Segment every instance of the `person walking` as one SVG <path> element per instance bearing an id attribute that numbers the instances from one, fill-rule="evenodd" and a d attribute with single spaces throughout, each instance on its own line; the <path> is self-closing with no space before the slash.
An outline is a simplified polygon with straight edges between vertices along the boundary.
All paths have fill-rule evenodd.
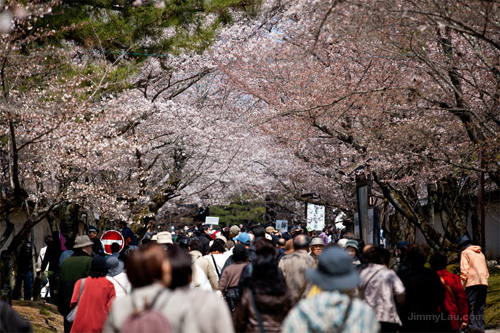
<path id="1" fill-rule="evenodd" d="M 173 332 L 184 333 L 196 333 L 200 331 L 197 321 L 194 317 L 193 304 L 183 293 L 175 293 L 168 289 L 181 280 L 189 285 L 189 281 L 185 281 L 181 273 L 183 271 L 188 271 L 191 278 L 191 260 L 188 254 L 185 254 L 186 259 L 184 264 L 167 259 L 167 248 L 162 245 L 151 243 L 129 253 L 125 262 L 125 270 L 133 289 L 132 293 L 113 302 L 110 313 L 104 326 L 103 332 L 119 332 L 128 328 L 123 326 L 134 316 L 138 316 L 150 309 L 160 312 L 168 322 Z M 174 278 L 172 273 L 176 265 L 182 266 L 181 270 L 177 271 Z M 143 330 L 151 328 L 148 323 L 143 323 Z M 185 252 L 178 248 L 178 252 Z"/>
<path id="2" fill-rule="evenodd" d="M 325 227 L 321 230 L 323 231 L 317 236 L 323 241 L 323 245 L 328 245 L 329 241 L 329 239 L 327 233 L 328 229 L 329 228 Z"/>
<path id="3" fill-rule="evenodd" d="M 91 263 L 91 272 L 89 277 L 78 280 L 75 284 L 71 301 L 70 308 L 78 306 L 72 327 L 70 332 L 101 332 L 111 306 L 112 301 L 116 297 L 115 288 L 112 282 L 105 277 L 108 273 L 109 266 L 104 257 L 100 256 L 95 256 Z"/>
<path id="4" fill-rule="evenodd" d="M 451 322 L 450 321 L 452 331 L 458 332 L 461 329 L 465 329 L 468 324 L 468 304 L 465 292 L 458 276 L 447 271 L 446 267 L 447 265 L 447 256 L 442 252 L 436 252 L 431 257 L 429 261 L 432 269 L 438 274 L 445 289 L 446 294 L 445 298 L 444 305 L 450 316 Z"/>
<path id="5" fill-rule="evenodd" d="M 136 237 L 130 227 L 128 227 L 126 222 L 124 221 L 119 221 L 118 224 L 122 234 L 125 241 L 125 246 L 136 246 L 138 245 Z"/>
<path id="6" fill-rule="evenodd" d="M 427 245 L 423 244 L 413 244 L 409 246 L 407 256 L 409 268 L 399 273 L 399 277 L 405 286 L 406 292 L 406 297 L 404 306 L 400 309 L 400 318 L 402 322 L 402 332 L 438 332 L 446 330 L 446 321 L 450 322 L 448 317 L 443 315 L 442 309 L 445 298 L 445 291 L 438 275 L 432 270 L 424 266 L 429 255 L 429 249 Z"/>
<path id="7" fill-rule="evenodd" d="M 224 270 L 221 276 L 218 287 L 227 303 L 229 308 L 233 312 L 240 299 L 239 289 L 238 287 L 243 270 L 247 264 L 249 255 L 247 250 L 244 244 L 239 244 L 234 247 L 232 256 L 234 262 L 226 268 Z"/>
<path id="8" fill-rule="evenodd" d="M 294 304 L 295 301 L 287 286 L 282 272 L 278 267 L 276 257 L 276 248 L 271 241 L 261 238 L 256 243 L 256 251 L 257 255 L 255 260 L 252 264 L 252 273 L 247 287 L 242 294 L 240 303 L 236 307 L 234 314 L 234 319 L 235 331 L 240 332 L 255 332 L 260 330 L 262 332 L 281 332 L 281 328 L 282 322 Z"/>
<path id="9" fill-rule="evenodd" d="M 346 252 L 347 252 L 351 255 L 352 259 L 352 263 L 358 267 L 364 263 L 364 262 L 361 255 L 361 250 L 360 252 L 358 241 L 352 239 L 348 239 L 346 243 L 344 248 Z"/>
<path id="10" fill-rule="evenodd" d="M 15 285 L 13 290 L 12 297 L 15 301 L 21 297 L 21 287 L 23 287 L 24 294 L 23 296 L 24 300 L 31 300 L 32 293 L 33 275 L 33 247 L 31 241 L 28 239 L 32 236 L 29 232 L 20 250 L 17 260 L 17 272 L 15 281 Z"/>
<path id="11" fill-rule="evenodd" d="M 191 256 L 193 264 L 196 264 L 203 272 L 206 276 L 210 283 L 212 290 L 218 290 L 218 276 L 216 275 L 214 267 L 207 258 L 203 257 L 202 254 L 203 246 L 200 240 L 195 238 L 189 242 L 188 247 L 189 253 Z"/>
<path id="12" fill-rule="evenodd" d="M 231 315 L 229 310 L 225 303 L 218 294 L 212 291 L 202 290 L 198 288 L 194 288 L 190 285 L 193 278 L 192 268 L 197 265 L 192 265 L 190 255 L 177 246 L 174 246 L 169 248 L 166 254 L 172 268 L 172 280 L 168 288 L 173 291 L 173 299 L 171 303 L 175 306 L 180 302 L 184 304 L 188 304 L 190 313 L 186 319 L 195 324 L 201 333 L 214 333 L 219 332 L 230 333 L 234 332 Z M 173 332 L 179 332 L 174 329 Z M 191 331 L 185 331 L 191 333 Z"/>
<path id="13" fill-rule="evenodd" d="M 308 254 L 310 240 L 308 236 L 303 234 L 298 234 L 293 239 L 293 246 L 295 251 L 282 257 L 278 265 L 285 277 L 288 287 L 293 295 L 297 300 L 306 294 L 307 282 L 305 275 L 306 270 L 314 266 L 314 258 Z"/>
<path id="14" fill-rule="evenodd" d="M 203 225 L 199 227 L 199 231 L 200 235 L 199 234 L 198 238 L 201 242 L 203 246 L 202 254 L 205 255 L 209 253 L 208 251 L 210 247 L 210 243 L 212 240 L 209 235 L 210 235 L 210 227 L 207 225 Z"/>
<path id="15" fill-rule="evenodd" d="M 215 271 L 217 275 L 217 279 L 220 280 L 222 274 L 222 270 L 226 261 L 230 255 L 230 253 L 226 253 L 226 250 L 224 242 L 222 239 L 215 239 L 209 249 L 208 254 L 203 257 L 208 259 Z"/>
<path id="16" fill-rule="evenodd" d="M 80 279 L 89 276 L 91 271 L 92 256 L 91 255 L 93 243 L 86 234 L 76 237 L 73 249 L 74 252 L 72 256 L 64 261 L 61 267 L 60 276 L 58 307 L 59 312 L 64 316 L 64 331 L 69 333 L 72 325 L 72 322 L 67 321 L 66 317 L 70 310 L 70 305 L 73 293 L 75 283 Z"/>
<path id="17" fill-rule="evenodd" d="M 109 268 L 106 278 L 114 284 L 115 290 L 116 298 L 120 298 L 130 294 L 132 287 L 124 270 L 124 263 L 116 257 L 107 257 L 106 261 Z"/>
<path id="18" fill-rule="evenodd" d="M 381 326 L 381 332 L 397 332 L 402 324 L 398 314 L 398 309 L 404 304 L 405 294 L 405 288 L 402 282 L 394 271 L 388 268 L 390 257 L 390 253 L 388 250 L 378 246 L 373 246 L 364 252 L 364 258 L 367 264 L 365 268 L 361 270 L 360 275 L 361 283 L 358 290 L 360 298 L 372 307 Z"/>
<path id="19" fill-rule="evenodd" d="M 43 258 L 41 266 L 40 273 L 41 275 L 47 268 L 50 273 L 48 277 L 50 292 L 50 298 L 52 303 L 56 304 L 58 298 L 57 295 L 57 289 L 59 282 L 59 273 L 60 269 L 59 264 L 59 259 L 62 253 L 61 244 L 58 231 L 54 231 L 52 234 L 45 237 L 45 242 L 47 245 L 47 249 Z"/>
<path id="20" fill-rule="evenodd" d="M 486 300 L 489 274 L 484 254 L 481 251 L 481 247 L 477 245 L 473 245 L 469 237 L 464 235 L 458 240 L 458 248 L 461 253 L 460 258 L 460 277 L 462 284 L 465 288 L 467 299 L 469 306 L 469 322 L 467 328 L 472 331 L 483 332 L 485 331 L 484 311 Z"/>
<path id="21" fill-rule="evenodd" d="M 334 245 L 326 248 L 320 256 L 317 267 L 306 271 L 306 276 L 309 281 L 319 288 L 320 292 L 306 299 L 302 299 L 289 313 L 283 322 L 282 332 L 379 332 L 380 325 L 371 307 L 359 299 L 352 296 L 354 289 L 362 282 L 349 254 Z"/>

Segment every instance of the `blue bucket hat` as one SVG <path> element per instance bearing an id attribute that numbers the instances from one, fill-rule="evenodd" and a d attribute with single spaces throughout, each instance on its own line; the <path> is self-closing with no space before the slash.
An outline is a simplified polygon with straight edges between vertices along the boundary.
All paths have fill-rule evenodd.
<path id="1" fill-rule="evenodd" d="M 123 271 L 124 267 L 124 263 L 116 257 L 109 257 L 105 259 L 108 267 L 109 265 L 109 271 L 108 275 L 112 276 L 112 277 L 117 275 L 121 273 Z"/>
<path id="2" fill-rule="evenodd" d="M 467 235 L 463 235 L 458 239 L 457 248 L 459 249 L 462 248 L 460 247 L 473 243 Z"/>
<path id="3" fill-rule="evenodd" d="M 326 248 L 318 258 L 318 264 L 316 269 L 310 269 L 306 271 L 306 278 L 313 283 L 317 285 L 322 289 L 327 291 L 340 290 L 348 290 L 357 287 L 361 281 L 358 273 L 355 267 L 352 263 L 352 257 L 346 252 L 340 248 L 335 246 L 331 246 Z"/>
<path id="4" fill-rule="evenodd" d="M 244 244 L 249 245 L 250 245 L 251 241 L 250 235 L 249 234 L 245 232 L 241 232 L 238 236 L 233 238 L 234 241 L 238 241 Z"/>

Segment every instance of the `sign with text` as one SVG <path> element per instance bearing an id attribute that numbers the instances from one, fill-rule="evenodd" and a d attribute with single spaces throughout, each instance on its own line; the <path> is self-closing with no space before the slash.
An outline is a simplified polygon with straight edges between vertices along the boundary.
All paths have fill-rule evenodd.
<path id="1" fill-rule="evenodd" d="M 288 232 L 288 220 L 276 220 L 276 230 L 277 230 L 283 233 L 284 232 Z"/>
<path id="2" fill-rule="evenodd" d="M 310 230 L 322 230 L 325 226 L 325 206 L 321 205 L 317 205 L 308 203 L 307 206 L 306 218 L 307 222 L 307 229 Z"/>
<path id="3" fill-rule="evenodd" d="M 205 224 L 214 225 L 218 225 L 219 223 L 219 217 L 215 217 L 207 216 L 205 219 Z"/>

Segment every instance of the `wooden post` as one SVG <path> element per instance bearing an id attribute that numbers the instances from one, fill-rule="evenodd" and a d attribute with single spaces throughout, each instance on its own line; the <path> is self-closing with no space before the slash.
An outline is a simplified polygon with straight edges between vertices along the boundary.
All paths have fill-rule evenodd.
<path id="1" fill-rule="evenodd" d="M 484 185 L 485 181 L 484 170 L 483 172 L 485 166 L 483 154 L 481 150 L 479 153 L 480 165 L 481 170 L 479 174 L 479 183 L 478 198 L 480 209 L 481 234 L 481 246 L 483 253 L 486 253 L 485 229 L 485 213 L 484 190 Z"/>

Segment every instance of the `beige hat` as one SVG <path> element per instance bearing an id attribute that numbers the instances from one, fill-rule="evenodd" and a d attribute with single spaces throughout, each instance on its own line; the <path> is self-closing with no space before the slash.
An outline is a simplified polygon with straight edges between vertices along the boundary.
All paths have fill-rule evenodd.
<path id="1" fill-rule="evenodd" d="M 310 246 L 319 245 L 324 246 L 324 244 L 323 240 L 319 237 L 314 237 L 311 241 Z"/>
<path id="2" fill-rule="evenodd" d="M 81 235 L 76 237 L 74 246 L 72 247 L 75 248 L 81 248 L 86 246 L 90 246 L 94 244 L 90 239 L 88 235 Z"/>
<path id="3" fill-rule="evenodd" d="M 173 244 L 172 238 L 172 234 L 171 233 L 167 231 L 162 231 L 164 232 L 159 232 L 157 235 L 157 243 L 160 244 Z"/>
<path id="4" fill-rule="evenodd" d="M 153 241 L 157 241 L 158 237 L 157 239 L 157 234 L 154 234 L 151 239 Z"/>
<path id="5" fill-rule="evenodd" d="M 240 231 L 241 231 L 239 227 L 235 225 L 234 225 L 230 227 L 230 231 L 234 236 L 235 237 L 239 235 Z"/>
<path id="6" fill-rule="evenodd" d="M 341 240 L 340 238 L 337 242 L 337 245 L 341 248 L 345 248 L 346 246 L 346 244 L 348 240 L 349 239 L 343 238 Z"/>
<path id="7" fill-rule="evenodd" d="M 275 229 L 275 228 L 271 226 L 270 226 L 265 229 L 266 231 L 266 233 L 271 234 L 275 233 L 278 231 L 276 230 Z"/>

